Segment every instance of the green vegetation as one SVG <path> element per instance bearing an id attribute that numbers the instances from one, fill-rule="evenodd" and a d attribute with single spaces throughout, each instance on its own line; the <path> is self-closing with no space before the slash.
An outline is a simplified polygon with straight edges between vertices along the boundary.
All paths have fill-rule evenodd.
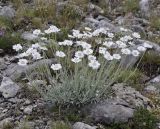
<path id="1" fill-rule="evenodd" d="M 51 129 L 71 129 L 70 125 L 61 121 L 55 121 L 52 126 Z"/>
<path id="2" fill-rule="evenodd" d="M 134 13 L 138 11 L 139 9 L 139 0 L 124 0 L 124 5 L 123 3 L 124 11 L 124 12 L 128 13 L 129 12 L 133 12 Z"/>
<path id="3" fill-rule="evenodd" d="M 158 30 L 160 30 L 160 17 L 158 16 L 153 15 L 152 17 L 151 15 L 150 21 L 150 25 L 153 29 Z"/>
<path id="4" fill-rule="evenodd" d="M 99 128 L 102 129 L 156 129 L 157 118 L 150 112 L 146 109 L 142 108 L 138 108 L 136 112 L 134 113 L 134 117 L 130 122 L 123 124 L 114 124 L 110 126 L 108 126 L 105 128 Z"/>

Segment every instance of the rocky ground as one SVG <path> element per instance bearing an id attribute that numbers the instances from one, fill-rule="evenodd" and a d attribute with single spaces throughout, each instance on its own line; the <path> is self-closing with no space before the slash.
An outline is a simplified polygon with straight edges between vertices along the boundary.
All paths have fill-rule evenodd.
<path id="1" fill-rule="evenodd" d="M 24 129 L 23 126 L 27 125 L 29 129 L 50 129 L 52 124 L 54 123 L 54 119 L 57 119 L 57 115 L 50 111 L 51 105 L 43 100 L 36 92 L 31 93 L 29 84 L 22 85 L 21 83 L 17 83 L 17 80 L 23 79 L 25 84 L 25 71 L 33 68 L 39 65 L 43 64 L 43 62 L 50 64 L 55 60 L 52 59 L 42 60 L 31 65 L 28 65 L 25 69 L 17 65 L 16 60 L 14 56 L 14 52 L 10 49 L 1 47 L 1 41 L 0 43 L 0 129 L 13 129 Z M 134 117 L 134 111 L 139 107 L 143 107 L 151 111 L 154 109 L 158 109 L 158 105 L 157 101 L 155 102 L 155 98 L 160 99 L 159 96 L 160 92 L 159 88 L 160 84 L 160 61 L 155 63 L 150 67 L 152 71 L 148 73 L 147 68 L 143 68 L 146 72 L 142 78 L 143 82 L 139 90 L 131 85 L 122 83 L 115 84 L 112 88 L 114 92 L 114 96 L 100 103 L 91 105 L 84 108 L 83 111 L 87 115 L 88 119 L 92 119 L 91 126 L 86 124 L 84 120 L 74 123 L 70 123 L 73 125 L 73 129 L 95 129 L 100 127 L 97 123 L 104 125 L 109 125 L 113 123 L 123 123 L 127 122 Z M 153 9 L 154 14 L 159 14 L 160 10 L 160 5 L 159 1 L 148 1 L 153 2 L 148 5 L 146 0 L 146 4 L 142 3 L 141 2 L 139 11 L 136 13 L 129 12 L 124 15 L 121 11 L 122 6 L 116 7 L 114 6 L 117 5 L 118 0 L 110 3 L 110 8 L 111 10 L 109 14 L 105 13 L 104 7 L 100 7 L 99 0 L 91 0 L 88 6 L 88 13 L 84 16 L 82 21 L 77 28 L 81 28 L 85 26 L 88 26 L 93 29 L 104 27 L 110 28 L 114 32 L 118 32 L 122 26 L 124 26 L 143 35 L 143 40 L 137 40 L 137 46 L 145 42 L 146 42 L 152 45 L 153 47 L 150 51 L 154 52 L 157 57 L 160 57 L 160 26 L 158 26 L 158 29 L 152 26 L 152 23 L 149 18 L 151 14 L 147 12 Z M 7 17 L 5 18 L 11 19 L 16 16 L 16 9 L 12 2 L 1 1 L 0 4 L 0 16 Z M 21 38 L 26 40 L 31 40 L 35 38 L 30 32 L 26 30 L 19 29 L 15 31 L 18 31 L 22 32 Z M 132 57 L 132 66 L 134 66 L 139 58 Z M 127 64 L 127 60 L 131 57 L 126 57 L 123 61 L 124 68 Z M 62 1 L 57 4 L 59 8 L 67 2 Z M 0 25 L 0 39 L 3 35 L 3 29 Z M 32 0 L 25 0 L 26 4 L 32 4 Z M 3 128 L 4 125 L 9 127 Z M 155 97 L 149 97 L 152 95 Z M 158 125 L 159 121 L 157 124 L 158 129 Z M 79 13 L 81 14 L 81 10 Z M 82 13 L 83 15 L 86 13 Z"/>

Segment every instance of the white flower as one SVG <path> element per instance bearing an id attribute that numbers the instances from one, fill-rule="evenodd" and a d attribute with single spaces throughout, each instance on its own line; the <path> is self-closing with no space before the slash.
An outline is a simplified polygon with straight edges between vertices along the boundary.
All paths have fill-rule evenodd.
<path id="1" fill-rule="evenodd" d="M 120 30 L 126 32 L 129 30 L 127 29 L 126 29 L 122 27 L 121 26 Z"/>
<path id="2" fill-rule="evenodd" d="M 133 50 L 132 53 L 132 55 L 136 57 L 139 56 L 140 52 L 137 50 Z"/>
<path id="3" fill-rule="evenodd" d="M 132 35 L 133 37 L 138 39 L 141 38 L 140 34 L 136 32 L 135 31 Z"/>
<path id="4" fill-rule="evenodd" d="M 116 41 L 116 45 L 117 44 L 119 48 L 123 48 L 127 47 L 127 46 L 124 42 L 120 41 Z"/>
<path id="5" fill-rule="evenodd" d="M 41 46 L 40 49 L 43 50 L 49 50 L 45 47 Z"/>
<path id="6" fill-rule="evenodd" d="M 125 49 L 121 49 L 122 54 L 126 54 L 127 55 L 131 54 L 131 50 L 127 48 L 123 48 Z"/>
<path id="7" fill-rule="evenodd" d="M 39 35 L 41 34 L 41 30 L 37 29 L 36 28 L 33 32 L 33 34 L 38 36 Z"/>
<path id="8" fill-rule="evenodd" d="M 28 60 L 24 59 L 19 59 L 18 65 L 22 66 L 26 66 L 28 62 Z"/>
<path id="9" fill-rule="evenodd" d="M 87 31 L 91 31 L 92 29 L 88 27 L 85 27 L 86 32 Z"/>
<path id="10" fill-rule="evenodd" d="M 22 53 L 15 57 L 20 58 L 27 57 L 29 55 L 25 52 Z"/>
<path id="11" fill-rule="evenodd" d="M 82 46 L 83 49 L 90 49 L 91 47 L 91 45 L 83 41 L 78 41 L 75 43 L 79 46 Z"/>
<path id="12" fill-rule="evenodd" d="M 97 44 L 101 44 L 102 42 L 102 40 L 97 38 L 96 37 L 95 41 Z"/>
<path id="13" fill-rule="evenodd" d="M 92 61 L 96 60 L 96 56 L 90 55 L 88 56 L 88 60 Z"/>
<path id="14" fill-rule="evenodd" d="M 47 41 L 47 38 L 43 37 L 39 38 L 44 41 Z"/>
<path id="15" fill-rule="evenodd" d="M 74 57 L 74 58 L 71 59 L 72 62 L 77 63 L 81 62 L 82 60 L 82 59 Z"/>
<path id="16" fill-rule="evenodd" d="M 53 32 L 49 29 L 43 31 L 47 34 L 49 34 Z"/>
<path id="17" fill-rule="evenodd" d="M 99 53 L 101 54 L 105 54 L 105 53 L 107 49 L 108 48 L 103 47 L 99 47 Z"/>
<path id="18" fill-rule="evenodd" d="M 111 41 L 107 42 L 106 40 L 103 44 L 105 46 L 110 48 L 110 47 L 114 45 L 115 44 Z"/>
<path id="19" fill-rule="evenodd" d="M 147 43 L 145 43 L 142 45 L 146 48 L 153 48 L 153 46 Z"/>
<path id="20" fill-rule="evenodd" d="M 101 33 L 104 34 L 108 33 L 106 32 L 108 31 L 103 28 L 100 28 L 96 30 L 92 33 L 93 36 L 97 36 Z"/>
<path id="21" fill-rule="evenodd" d="M 113 56 L 111 56 L 107 51 L 104 55 L 104 58 L 109 61 L 113 60 Z"/>
<path id="22" fill-rule="evenodd" d="M 94 52 L 93 51 L 92 49 L 87 49 L 83 50 L 83 53 L 86 55 L 90 55 Z"/>
<path id="23" fill-rule="evenodd" d="M 73 36 L 68 34 L 68 38 L 76 38 Z"/>
<path id="24" fill-rule="evenodd" d="M 89 68 L 90 67 L 93 69 L 98 69 L 100 67 L 100 63 L 98 61 L 94 60 L 94 61 L 89 62 L 88 66 L 89 64 Z"/>
<path id="25" fill-rule="evenodd" d="M 114 34 L 112 33 L 107 33 L 107 34 L 109 38 L 113 38 L 114 36 Z"/>
<path id="26" fill-rule="evenodd" d="M 83 37 L 83 33 L 82 35 L 79 30 L 74 30 L 73 28 L 72 32 L 73 30 L 73 37 L 79 38 L 79 39 Z"/>
<path id="27" fill-rule="evenodd" d="M 130 44 L 128 45 L 135 46 L 135 44 L 131 41 L 127 43 Z"/>
<path id="28" fill-rule="evenodd" d="M 57 26 L 52 25 L 49 27 L 50 28 L 44 31 L 46 34 L 55 33 L 57 33 L 61 30 L 56 27 Z"/>
<path id="29" fill-rule="evenodd" d="M 142 46 L 138 46 L 137 49 L 138 50 L 143 52 L 146 51 L 146 48 Z"/>
<path id="30" fill-rule="evenodd" d="M 66 56 L 64 52 L 60 51 L 56 51 L 56 56 L 61 57 L 62 57 L 62 58 Z"/>
<path id="31" fill-rule="evenodd" d="M 36 44 L 32 44 L 32 48 L 35 49 L 37 49 L 41 47 L 37 42 Z"/>
<path id="32" fill-rule="evenodd" d="M 75 43 L 79 46 L 82 46 L 83 49 L 90 49 L 91 47 L 91 45 L 83 41 L 78 41 Z"/>
<path id="33" fill-rule="evenodd" d="M 71 40 L 65 40 L 64 43 L 64 45 L 71 46 L 73 45 L 73 41 Z"/>
<path id="34" fill-rule="evenodd" d="M 38 60 L 38 59 L 42 59 L 42 55 L 41 57 L 40 53 L 36 52 L 33 52 L 32 55 L 33 59 Z"/>
<path id="35" fill-rule="evenodd" d="M 16 51 L 22 50 L 22 46 L 19 44 L 15 44 L 17 45 L 13 45 L 13 49 Z"/>
<path id="36" fill-rule="evenodd" d="M 121 37 L 120 40 L 124 42 L 126 42 L 133 39 L 131 36 L 123 36 L 125 37 Z"/>
<path id="37" fill-rule="evenodd" d="M 56 71 L 62 69 L 62 65 L 60 64 L 52 64 L 51 67 L 52 70 Z"/>
<path id="38" fill-rule="evenodd" d="M 28 51 L 27 49 L 26 53 L 28 56 L 35 52 L 37 52 L 37 50 L 32 48 L 28 48 Z"/>
<path id="39" fill-rule="evenodd" d="M 78 51 L 75 53 L 75 57 L 78 58 L 83 58 L 84 57 L 84 53 L 82 51 Z"/>
<path id="40" fill-rule="evenodd" d="M 118 60 L 122 58 L 121 57 L 120 54 L 113 54 L 113 58 Z"/>
<path id="41" fill-rule="evenodd" d="M 60 29 L 53 25 L 52 25 L 48 28 L 50 29 L 52 33 L 56 33 L 60 31 Z"/>

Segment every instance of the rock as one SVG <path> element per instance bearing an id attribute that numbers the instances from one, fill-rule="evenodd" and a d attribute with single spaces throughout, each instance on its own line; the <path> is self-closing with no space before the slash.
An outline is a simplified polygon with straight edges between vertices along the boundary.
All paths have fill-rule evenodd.
<path id="1" fill-rule="evenodd" d="M 149 0 L 140 0 L 139 4 L 142 16 L 147 17 L 151 16 L 150 15 L 150 9 L 149 4 Z"/>
<path id="2" fill-rule="evenodd" d="M 149 82 L 146 83 L 146 87 L 144 89 L 145 94 L 146 93 L 157 94 L 157 96 L 160 92 L 159 85 L 160 87 L 160 75 L 157 76 L 149 81 Z"/>
<path id="3" fill-rule="evenodd" d="M 105 102 L 101 104 L 99 104 L 92 109 L 91 113 L 91 117 L 95 122 L 107 124 L 116 123 L 121 123 L 128 122 L 129 119 L 133 117 L 134 109 L 129 108 L 122 105 L 115 104 L 113 103 L 109 103 L 108 101 L 106 102 Z"/>
<path id="4" fill-rule="evenodd" d="M 141 44 L 145 43 L 149 44 L 153 46 L 152 50 L 155 50 L 153 51 L 159 55 L 160 55 L 160 45 L 157 44 L 159 43 L 150 42 L 152 41 L 143 40 L 139 39 L 138 41 L 137 39 L 137 44 Z"/>
<path id="5" fill-rule="evenodd" d="M 145 97 L 133 88 L 130 87 L 124 84 L 115 84 L 112 88 L 115 94 L 115 96 L 104 101 L 96 104 L 93 104 L 84 109 L 85 114 L 87 114 L 89 113 L 88 117 L 90 117 L 94 122 L 99 123 L 107 124 L 116 123 L 122 123 L 129 122 L 127 121 L 134 117 L 133 116 L 134 112 L 137 107 L 143 107 L 148 109 L 152 108 L 150 107 L 150 103 L 151 103 L 149 99 Z"/>
<path id="6" fill-rule="evenodd" d="M 25 127 L 28 129 L 37 129 L 35 127 L 36 123 L 35 122 L 27 121 L 21 121 L 18 123 L 18 127 L 14 128 L 17 129 L 23 129 Z M 39 129 L 39 128 L 38 127 L 38 129 Z"/>
<path id="7" fill-rule="evenodd" d="M 0 70 L 3 70 L 7 68 L 7 64 L 6 66 L 4 58 L 0 58 Z"/>
<path id="8" fill-rule="evenodd" d="M 30 41 L 35 40 L 39 37 L 29 32 L 24 32 L 21 36 L 22 39 Z"/>
<path id="9" fill-rule="evenodd" d="M 2 49 L 0 49 L 0 55 L 4 53 L 4 50 Z"/>
<path id="10" fill-rule="evenodd" d="M 151 101 L 140 93 L 141 92 L 137 91 L 133 88 L 129 86 L 122 83 L 118 84 L 115 84 L 112 88 L 114 91 L 115 95 L 119 98 L 123 100 L 127 103 L 128 103 L 128 107 L 135 109 L 137 107 L 145 107 L 143 108 L 147 107 L 146 108 L 148 107 L 149 108 L 150 103 L 151 105 Z"/>
<path id="11" fill-rule="evenodd" d="M 24 113 L 29 115 L 30 114 L 31 114 L 33 110 L 33 106 L 29 106 L 25 108 L 24 109 Z"/>
<path id="12" fill-rule="evenodd" d="M 144 36 L 145 39 L 146 37 L 146 33 L 144 28 L 140 25 L 132 25 L 131 28 L 132 31 L 133 29 L 133 32 L 137 32 Z"/>
<path id="13" fill-rule="evenodd" d="M 13 123 L 13 119 L 11 118 L 6 118 L 1 121 L 0 122 L 0 128 L 4 129 L 4 127 L 10 125 L 10 126 L 13 125 L 12 121 Z"/>
<path id="14" fill-rule="evenodd" d="M 148 93 L 157 94 L 159 94 L 160 92 L 158 88 L 156 86 L 152 85 L 147 85 L 149 86 L 145 87 L 144 91 Z"/>
<path id="15" fill-rule="evenodd" d="M 149 81 L 149 83 L 160 84 L 160 75 L 156 77 Z"/>
<path id="16" fill-rule="evenodd" d="M 108 19 L 102 16 L 103 17 L 99 18 L 101 16 L 97 17 L 97 19 L 95 19 L 91 17 L 89 17 L 85 18 L 84 23 L 82 23 L 81 27 L 87 26 L 93 29 L 93 30 L 101 28 L 108 28 L 113 32 L 120 32 L 120 31 L 119 27 L 117 27 L 111 23 L 110 23 Z"/>
<path id="17" fill-rule="evenodd" d="M 73 129 L 96 129 L 98 127 L 93 127 L 84 123 L 81 122 L 77 122 L 73 125 Z"/>
<path id="18" fill-rule="evenodd" d="M 90 3 L 89 2 L 88 7 L 89 12 L 96 12 L 98 14 L 103 14 L 104 12 L 104 10 L 98 6 L 94 4 Z"/>
<path id="19" fill-rule="evenodd" d="M 0 93 L 1 91 L 4 98 L 9 98 L 13 97 L 17 94 L 20 89 L 20 87 L 9 78 L 7 77 L 3 77 L 2 84 L 1 82 L 0 89 Z"/>
<path id="20" fill-rule="evenodd" d="M 5 7 L 1 7 L 0 10 L 0 16 L 2 16 L 8 18 L 13 18 L 15 15 L 15 11 L 12 7 L 8 6 L 3 6 Z"/>
<path id="21" fill-rule="evenodd" d="M 17 65 L 19 64 L 12 64 L 8 66 L 7 70 L 4 71 L 4 75 L 9 77 L 13 80 L 16 81 L 25 77 L 26 76 L 26 72 L 30 72 L 34 70 L 34 68 L 35 68 L 45 65 L 50 65 L 56 61 L 53 59 L 43 59 L 41 60 L 40 60 L 24 67 L 22 66 Z M 34 74 L 33 72 L 32 74 Z"/>

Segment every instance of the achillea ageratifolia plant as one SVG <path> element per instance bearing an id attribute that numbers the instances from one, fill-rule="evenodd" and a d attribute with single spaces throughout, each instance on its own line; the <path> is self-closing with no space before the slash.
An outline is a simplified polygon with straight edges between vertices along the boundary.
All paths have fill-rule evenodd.
<path id="1" fill-rule="evenodd" d="M 102 28 L 95 30 L 85 27 L 83 31 L 76 30 L 72 30 L 72 33 L 68 35 L 68 39 L 61 42 L 56 41 L 56 36 L 61 30 L 55 26 L 51 25 L 49 29 L 42 31 L 37 29 L 33 31 L 33 34 L 38 37 L 38 41 L 31 45 L 22 47 L 20 44 L 13 46 L 14 50 L 18 51 L 17 58 L 20 58 L 18 64 L 24 67 L 29 64 L 35 61 L 48 58 L 46 53 L 50 51 L 52 52 L 51 57 L 56 59 L 56 63 L 49 65 L 45 65 L 39 68 L 35 68 L 37 76 L 37 80 L 43 80 L 46 85 L 41 87 L 36 84 L 36 80 L 34 80 L 28 75 L 29 80 L 36 88 L 46 100 L 49 100 L 59 105 L 81 105 L 94 102 L 97 102 L 109 95 L 111 86 L 124 72 L 122 64 L 121 59 L 129 55 L 138 56 L 148 48 L 152 48 L 152 46 L 146 43 L 142 45 L 135 48 L 135 40 L 140 38 L 140 35 L 137 33 L 131 33 L 129 34 L 127 29 L 121 28 L 122 33 L 121 36 L 117 36 L 116 34 L 111 32 L 108 28 Z M 125 70 L 129 69 L 128 65 Z"/>

